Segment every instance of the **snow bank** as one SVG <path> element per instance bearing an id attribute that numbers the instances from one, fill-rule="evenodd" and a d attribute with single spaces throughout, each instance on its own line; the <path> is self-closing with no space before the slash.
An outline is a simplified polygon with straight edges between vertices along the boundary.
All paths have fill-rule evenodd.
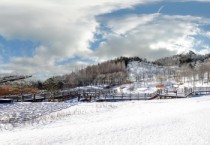
<path id="1" fill-rule="evenodd" d="M 21 128 L 17 128 L 12 131 L 0 131 L 0 145 L 24 145 L 28 144 L 33 145 L 59 145 L 57 144 L 66 145 L 138 145 L 196 145 L 210 145 L 210 139 L 210 96 L 206 96 L 204 97 L 191 98 L 183 99 L 142 101 L 136 101 L 108 103 L 86 103 L 77 105 L 69 108 L 62 111 L 72 112 L 72 114 L 45 125 L 29 126 Z"/>
<path id="2" fill-rule="evenodd" d="M 100 85 L 98 86 L 88 86 L 76 87 L 75 90 L 101 90 L 106 86 L 104 85 Z"/>
<path id="3" fill-rule="evenodd" d="M 157 91 L 157 88 L 155 86 L 141 87 L 134 87 L 137 85 L 131 84 L 125 84 L 114 88 L 114 91 L 115 89 L 116 93 L 121 94 L 137 94 L 135 95 L 149 93 L 153 93 Z"/>
<path id="4" fill-rule="evenodd" d="M 36 123 L 45 116 L 51 113 L 60 111 L 67 108 L 79 103 L 75 100 L 69 100 L 64 103 L 60 102 L 50 102 L 32 103 L 26 102 L 22 103 L 2 104 L 0 104 L 0 130 L 8 129 L 9 130 L 13 129 L 15 127 L 21 126 L 25 124 L 32 123 L 30 124 Z M 46 118 L 45 118 L 44 120 L 50 120 Z"/>

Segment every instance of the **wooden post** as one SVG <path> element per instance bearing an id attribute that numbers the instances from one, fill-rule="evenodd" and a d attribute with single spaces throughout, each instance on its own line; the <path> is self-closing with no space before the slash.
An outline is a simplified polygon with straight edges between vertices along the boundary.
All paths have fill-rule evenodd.
<path id="1" fill-rule="evenodd" d="M 90 103 L 92 99 L 92 95 L 90 93 Z"/>
<path id="2" fill-rule="evenodd" d="M 44 94 L 44 100 L 46 100 L 46 94 L 44 92 L 43 96 Z"/>
<path id="3" fill-rule="evenodd" d="M 80 95 L 78 93 L 78 101 L 80 101 Z"/>
<path id="4" fill-rule="evenodd" d="M 97 99 L 100 99 L 103 94 L 102 90 L 101 92 L 100 90 L 99 98 Z"/>
<path id="5" fill-rule="evenodd" d="M 24 96 L 22 95 L 21 95 L 21 102 L 25 101 L 24 100 Z"/>
<path id="6" fill-rule="evenodd" d="M 36 97 L 35 99 L 36 95 L 34 92 L 33 97 L 33 101 L 36 102 Z"/>

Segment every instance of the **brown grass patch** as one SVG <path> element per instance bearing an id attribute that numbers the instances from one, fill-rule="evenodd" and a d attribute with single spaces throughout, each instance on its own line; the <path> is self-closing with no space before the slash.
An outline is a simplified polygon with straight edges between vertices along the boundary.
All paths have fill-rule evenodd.
<path id="1" fill-rule="evenodd" d="M 3 95 L 17 95 L 22 94 L 33 93 L 37 93 L 38 91 L 38 89 L 31 87 L 24 86 L 24 87 L 15 86 L 9 85 L 4 85 L 0 86 L 0 93 L 1 97 Z"/>
<path id="2" fill-rule="evenodd" d="M 157 88 L 161 89 L 166 87 L 163 85 L 165 84 L 157 84 L 156 87 Z"/>

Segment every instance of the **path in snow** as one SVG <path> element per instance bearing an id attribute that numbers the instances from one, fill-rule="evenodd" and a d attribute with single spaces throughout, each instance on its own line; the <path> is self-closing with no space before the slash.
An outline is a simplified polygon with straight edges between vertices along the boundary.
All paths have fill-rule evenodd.
<path id="1" fill-rule="evenodd" d="M 74 112 L 67 116 L 46 125 L 39 125 L 31 126 L 15 129 L 12 131 L 0 131 L 0 145 L 55 145 L 61 144 L 64 145 L 210 145 L 210 96 L 205 97 L 189 98 L 185 99 L 163 100 L 141 101 L 120 102 L 112 103 L 86 103 L 77 105 L 64 110 L 66 112 Z"/>

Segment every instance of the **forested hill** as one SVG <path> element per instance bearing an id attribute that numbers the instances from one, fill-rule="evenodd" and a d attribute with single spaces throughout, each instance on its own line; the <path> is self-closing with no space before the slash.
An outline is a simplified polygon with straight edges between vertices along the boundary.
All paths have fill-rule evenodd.
<path id="1" fill-rule="evenodd" d="M 142 61 L 147 62 L 147 60 L 146 59 L 142 59 L 138 57 L 120 57 L 118 58 L 100 63 L 93 65 L 88 66 L 85 68 L 75 68 L 75 70 L 69 74 L 67 74 L 63 76 L 55 77 L 56 79 L 60 81 L 60 80 L 69 87 L 80 86 L 94 84 L 115 84 L 122 83 L 126 81 L 127 71 L 127 66 L 129 62 L 133 61 L 137 61 L 142 62 Z"/>
<path id="2" fill-rule="evenodd" d="M 176 55 L 169 57 L 162 58 L 152 62 L 150 62 L 145 59 L 144 59 L 137 57 L 121 57 L 111 60 L 100 63 L 93 65 L 88 66 L 84 68 L 79 68 L 79 66 L 72 72 L 68 74 L 61 76 L 53 77 L 58 81 L 64 83 L 67 87 L 71 87 L 87 85 L 94 84 L 119 84 L 124 83 L 127 81 L 128 71 L 128 64 L 132 62 L 142 62 L 146 64 L 151 65 L 149 64 L 160 66 L 172 66 L 183 67 L 193 69 L 200 64 L 205 64 L 205 62 L 210 62 L 210 54 L 206 55 L 199 55 L 191 51 L 185 54 Z"/>
<path id="3" fill-rule="evenodd" d="M 200 55 L 193 52 L 194 51 L 189 51 L 188 53 L 184 54 L 174 55 L 174 56 L 162 58 L 155 61 L 154 62 L 154 63 L 165 66 L 178 66 L 180 67 L 184 65 L 189 66 L 192 68 L 193 68 L 197 65 L 198 65 L 207 61 L 209 61 L 210 58 L 210 54 L 204 55 Z"/>
<path id="4" fill-rule="evenodd" d="M 121 57 L 117 58 L 109 61 L 111 62 L 118 63 L 119 62 L 123 62 L 127 68 L 128 63 L 132 61 L 136 61 L 143 62 L 141 61 L 145 62 L 149 62 L 145 59 L 140 58 L 138 57 Z M 108 61 L 104 63 L 110 62 Z"/>

